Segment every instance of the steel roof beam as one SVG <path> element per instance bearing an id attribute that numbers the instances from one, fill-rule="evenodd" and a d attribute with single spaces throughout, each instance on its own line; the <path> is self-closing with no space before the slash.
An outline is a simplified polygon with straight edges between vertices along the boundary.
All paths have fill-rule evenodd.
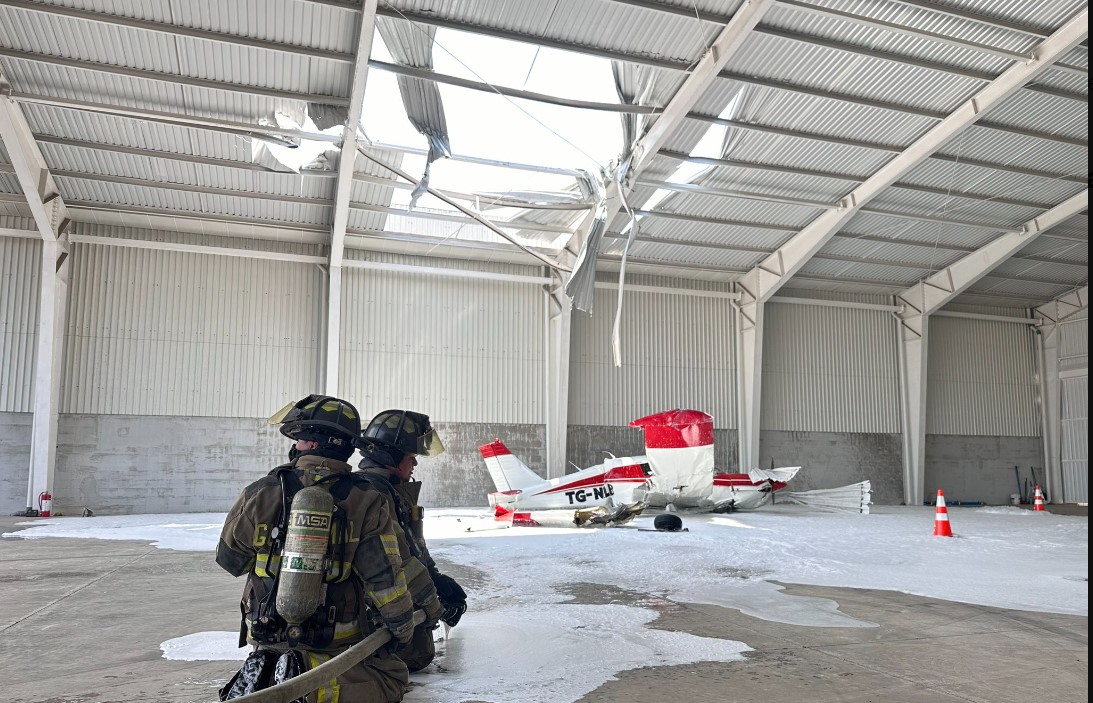
<path id="1" fill-rule="evenodd" d="M 826 90 L 815 89 L 795 84 L 727 72 L 721 74 L 721 78 L 741 83 L 825 99 L 933 119 L 943 123 L 948 117 L 947 113 L 923 109 Z M 988 121 L 980 121 L 979 126 L 985 128 L 1048 141 L 1083 147 L 1088 147 L 1088 141 L 1081 139 L 1061 136 L 1054 134 L 1025 129 Z M 982 90 L 988 90 L 992 83 Z"/>
<path id="2" fill-rule="evenodd" d="M 279 100 L 289 100 L 338 106 L 348 106 L 351 99 L 343 97 L 274 89 L 210 79 L 204 79 L 143 69 L 137 69 L 52 55 L 0 48 L 0 57 L 79 69 L 198 88 L 210 89 L 258 96 Z"/>
<path id="3" fill-rule="evenodd" d="M 210 30 L 124 16 L 84 9 L 48 4 L 42 2 L 27 0 L 4 0 L 3 5 L 17 9 L 111 25 L 155 32 L 172 36 L 182 36 L 259 49 L 281 52 L 346 63 L 352 63 L 354 58 L 351 54 L 329 50 L 254 38 Z"/>
<path id="4" fill-rule="evenodd" d="M 329 242 L 329 227 L 286 222 L 250 217 L 196 212 L 157 207 L 150 207 L 72 200 L 68 200 L 67 205 L 74 221 L 95 224 L 108 221 L 126 226 L 153 230 L 158 229 L 216 236 L 221 235 L 310 244 L 319 244 L 326 246 Z M 79 217 L 80 212 L 92 213 L 94 217 Z"/>
<path id="5" fill-rule="evenodd" d="M 773 127 L 755 123 L 749 123 L 727 120 L 706 115 L 690 114 L 690 119 L 716 124 L 720 124 L 729 127 L 794 138 L 893 153 L 900 153 L 907 147 L 834 137 L 812 133 Z M 930 156 L 931 159 L 956 163 L 1025 175 L 1041 177 L 1053 180 L 1065 180 L 1084 184 L 1088 182 L 1087 178 L 1065 174 L 1060 174 L 990 162 L 976 160 L 958 156 L 937 153 Z M 670 153 L 662 151 L 662 155 Z"/>
<path id="6" fill-rule="evenodd" d="M 1060 324 L 1076 314 L 1088 309 L 1089 305 L 1088 284 L 1061 296 L 1050 302 L 1035 308 L 1034 315 L 1043 320 L 1045 324 Z"/>
<path id="7" fill-rule="evenodd" d="M 334 209 L 329 249 L 328 288 L 325 381 L 326 392 L 331 395 L 339 394 L 342 307 L 342 269 L 345 239 L 352 195 L 354 167 L 358 151 L 358 130 L 360 126 L 373 41 L 378 0 L 364 0 L 356 17 L 358 24 L 357 44 L 349 91 L 348 113 L 343 128 L 335 189 Z"/>
<path id="8" fill-rule="evenodd" d="M 271 140 L 278 144 L 284 144 L 285 140 L 277 137 L 297 138 L 336 143 L 341 141 L 341 136 L 291 129 L 164 111 L 160 111 L 58 97 L 38 95 L 13 91 L 5 96 L 20 103 L 39 104 L 59 108 L 77 110 L 186 127 L 206 129 L 261 140 Z"/>
<path id="9" fill-rule="evenodd" d="M 989 231 L 1004 231 L 1009 230 L 1010 224 L 989 224 L 945 218 L 927 215 L 919 215 L 864 207 L 857 210 L 863 213 L 893 218 L 954 225 L 964 227 Z M 721 224 L 760 228 L 775 229 L 782 231 L 797 231 L 785 227 L 768 225 L 750 224 L 744 222 L 666 211 L 637 209 L 636 213 L 653 217 L 711 224 Z M 845 207 L 829 211 L 836 213 L 845 211 Z"/>
<path id="10" fill-rule="evenodd" d="M 709 157 L 698 157 L 672 151 L 662 150 L 659 155 L 674 160 L 727 168 L 738 168 L 768 172 L 847 181 L 855 183 L 863 183 L 866 177 L 793 167 Z M 944 196 L 1043 209 L 1048 209 L 1048 205 L 990 195 L 971 193 L 899 182 L 892 185 L 893 188 Z M 833 203 L 786 198 L 778 201 L 783 202 L 829 208 L 840 207 L 839 203 Z M 764 197 L 761 193 L 750 194 L 753 199 L 774 199 L 775 196 Z M 716 195 L 728 195 L 727 191 L 723 192 L 710 188 L 708 194 Z M 696 193 L 701 186 L 690 186 L 686 188 Z M 730 197 L 745 197 L 743 194 Z"/>
<path id="11" fill-rule="evenodd" d="M 759 247 L 684 240 L 640 234 L 635 241 L 685 247 L 761 254 L 768 255 L 777 250 L 772 247 Z M 917 263 L 906 261 L 890 260 L 844 255 L 819 253 L 812 258 L 816 260 L 836 261 L 856 264 L 877 265 L 920 271 L 933 271 L 936 267 L 928 263 Z M 1004 279 L 1030 283 L 1057 286 L 1070 285 L 1066 282 L 1016 275 L 1007 275 Z M 626 239 L 627 235 L 615 232 L 609 232 L 604 235 L 606 239 L 621 240 Z M 1082 263 L 1052 260 L 1048 262 L 1080 268 L 1086 268 Z M 1012 257 L 1013 259 L 1034 260 L 1027 257 Z M 965 247 L 956 251 L 969 253 Z"/>

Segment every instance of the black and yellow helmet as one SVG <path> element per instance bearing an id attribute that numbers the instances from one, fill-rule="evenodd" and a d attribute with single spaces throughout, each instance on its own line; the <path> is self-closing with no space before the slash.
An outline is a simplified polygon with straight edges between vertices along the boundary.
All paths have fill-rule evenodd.
<path id="1" fill-rule="evenodd" d="M 425 414 L 403 410 L 386 410 L 375 416 L 362 433 L 357 445 L 365 455 L 371 457 L 383 465 L 392 466 L 397 465 L 405 454 L 427 457 L 432 457 L 441 454 L 445 449 L 438 435 L 431 425 L 429 417 Z"/>
<path id="2" fill-rule="evenodd" d="M 294 440 L 318 441 L 350 447 L 360 434 L 361 426 L 359 414 L 356 408 L 348 402 L 331 396 L 312 394 L 294 403 L 290 403 L 269 418 L 269 424 L 280 424 L 280 432 L 287 437 Z"/>

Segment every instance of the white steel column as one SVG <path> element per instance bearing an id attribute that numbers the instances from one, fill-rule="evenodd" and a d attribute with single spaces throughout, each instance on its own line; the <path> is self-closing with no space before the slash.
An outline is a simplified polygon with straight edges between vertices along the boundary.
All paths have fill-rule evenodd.
<path id="1" fill-rule="evenodd" d="M 7 96 L 0 99 L 0 134 L 42 239 L 42 252 L 39 301 L 38 343 L 33 398 L 33 418 L 31 444 L 31 458 L 28 475 L 27 508 L 37 509 L 37 498 L 44 491 L 53 492 L 60 379 L 57 374 L 61 366 L 67 295 L 68 255 L 66 244 L 62 239 L 66 222 L 66 208 L 18 104 Z M 5 78 L 0 73 L 0 88 L 10 88 Z"/>
<path id="2" fill-rule="evenodd" d="M 354 167 L 358 141 L 357 135 L 362 115 L 369 62 L 373 41 L 378 0 L 364 0 L 360 13 L 360 27 L 350 93 L 350 103 L 341 146 L 335 195 L 335 204 L 330 244 L 329 261 L 325 379 L 325 392 L 330 395 L 339 395 L 340 350 L 342 306 L 342 272 L 345 236 L 347 228 L 353 184 Z"/>
<path id="3" fill-rule="evenodd" d="M 1078 290 L 1036 308 L 1033 313 L 1042 324 L 1036 329 L 1039 351 L 1042 428 L 1045 462 L 1045 487 L 1049 503 L 1063 503 L 1061 395 L 1061 382 L 1059 372 L 1059 352 L 1060 324 L 1068 317 L 1088 307 L 1088 285 Z"/>
<path id="4" fill-rule="evenodd" d="M 570 299 L 565 293 L 565 282 L 562 271 L 553 268 L 549 274 L 553 282 L 545 287 L 546 305 L 546 366 L 544 396 L 546 408 L 546 453 L 545 462 L 547 478 L 561 477 L 566 474 L 567 457 L 568 405 L 571 352 L 572 305 Z"/>
<path id="5" fill-rule="evenodd" d="M 738 283 L 736 289 L 741 296 L 739 302 L 734 304 L 735 316 L 738 436 L 738 470 L 744 473 L 759 466 L 760 421 L 765 303 L 761 302 L 742 284 Z"/>
<path id="6" fill-rule="evenodd" d="M 34 389 L 31 462 L 27 495 L 27 508 L 37 509 L 39 495 L 43 492 L 53 492 L 56 457 L 56 445 L 60 383 L 58 373 L 62 366 L 61 361 L 66 317 L 69 267 L 66 253 L 60 241 L 54 239 L 43 241 L 39 306 L 38 344 Z"/>
<path id="7" fill-rule="evenodd" d="M 1001 263 L 1023 248 L 1045 231 L 1086 209 L 1088 205 L 1088 189 L 1025 224 L 1021 230 L 1008 233 L 903 292 L 897 298 L 906 308 L 897 314 L 901 322 L 900 340 L 904 351 L 902 372 L 906 391 L 905 442 L 910 451 L 904 456 L 904 479 L 905 501 L 907 505 L 917 505 L 924 500 L 925 424 L 929 317 Z"/>
<path id="8" fill-rule="evenodd" d="M 903 443 L 904 503 L 909 506 L 921 504 L 925 496 L 924 477 L 926 433 L 925 429 L 927 400 L 928 336 L 929 324 L 928 315 L 916 314 L 900 315 L 899 342 L 901 346 L 900 363 L 901 385 L 904 395 L 902 399 Z"/>

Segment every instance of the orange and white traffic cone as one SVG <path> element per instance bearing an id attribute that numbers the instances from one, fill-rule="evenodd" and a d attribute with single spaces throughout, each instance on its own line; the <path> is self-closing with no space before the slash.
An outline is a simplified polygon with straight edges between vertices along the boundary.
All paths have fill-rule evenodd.
<path id="1" fill-rule="evenodd" d="M 1036 485 L 1035 488 L 1034 506 L 1033 509 L 1035 511 L 1045 511 L 1045 503 L 1043 494 L 1041 490 L 1040 486 Z"/>
<path id="2" fill-rule="evenodd" d="M 940 488 L 937 495 L 934 536 L 952 537 L 953 536 L 949 520 L 943 492 Z"/>

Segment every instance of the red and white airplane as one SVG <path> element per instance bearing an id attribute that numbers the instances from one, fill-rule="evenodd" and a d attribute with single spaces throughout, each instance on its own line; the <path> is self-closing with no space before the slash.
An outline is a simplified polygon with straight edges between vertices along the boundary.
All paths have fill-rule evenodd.
<path id="1" fill-rule="evenodd" d="M 487 496 L 499 519 L 513 519 L 513 524 L 545 524 L 542 518 L 531 515 L 531 511 L 565 510 L 567 515 L 598 508 L 598 515 L 631 517 L 647 506 L 693 508 L 721 512 L 755 509 L 771 502 L 774 492 L 783 489 L 801 467 L 765 470 L 757 469 L 747 473 L 714 473 L 713 417 L 699 411 L 673 410 L 632 421 L 629 425 L 644 428 L 646 455 L 620 458 L 610 457 L 602 463 L 556 479 L 543 479 L 509 451 L 499 439 L 479 448 L 497 490 Z M 603 516 L 600 525 L 613 521 Z"/>

